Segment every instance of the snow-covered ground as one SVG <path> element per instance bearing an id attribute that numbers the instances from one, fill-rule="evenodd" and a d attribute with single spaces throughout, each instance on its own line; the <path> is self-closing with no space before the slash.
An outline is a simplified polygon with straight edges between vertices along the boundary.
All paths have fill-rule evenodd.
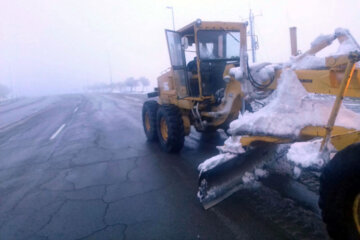
<path id="1" fill-rule="evenodd" d="M 4 103 L 0 105 L 0 129 L 6 128 L 6 127 L 29 117 L 39 112 L 52 104 L 56 103 L 60 98 L 57 96 L 52 96 L 50 97 L 22 98 L 12 101 Z"/>

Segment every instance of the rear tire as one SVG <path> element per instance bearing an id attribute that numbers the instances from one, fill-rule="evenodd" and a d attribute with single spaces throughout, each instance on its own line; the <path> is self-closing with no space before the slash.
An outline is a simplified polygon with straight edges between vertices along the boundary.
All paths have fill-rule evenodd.
<path id="1" fill-rule="evenodd" d="M 163 105 L 158 108 L 157 117 L 157 133 L 160 145 L 163 151 L 168 152 L 179 152 L 182 148 L 184 144 L 184 139 L 185 135 L 183 122 L 182 118 L 181 113 L 177 107 L 173 105 Z"/>
<path id="2" fill-rule="evenodd" d="M 331 161 L 324 168 L 320 180 L 320 192 L 319 205 L 322 211 L 322 217 L 327 226 L 328 234 L 334 239 L 360 239 L 360 144 L 354 144 L 337 153 Z"/>
<path id="3" fill-rule="evenodd" d="M 146 101 L 143 105 L 142 114 L 143 125 L 144 131 L 149 142 L 150 141 L 156 141 L 157 139 L 156 120 L 156 116 L 158 107 L 158 103 L 157 102 L 153 100 L 148 100 L 150 101 Z"/>

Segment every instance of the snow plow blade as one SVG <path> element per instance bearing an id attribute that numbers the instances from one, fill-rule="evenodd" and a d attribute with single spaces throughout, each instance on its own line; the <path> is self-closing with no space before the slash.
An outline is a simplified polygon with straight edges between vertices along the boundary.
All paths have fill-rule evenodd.
<path id="1" fill-rule="evenodd" d="M 272 158 L 276 152 L 276 147 L 272 145 L 250 150 L 241 154 L 236 154 L 230 155 L 229 159 L 222 163 L 209 169 L 200 172 L 199 180 L 198 197 L 204 208 L 204 209 L 208 209 L 219 203 L 242 188 L 244 182 L 243 177 L 246 172 L 252 172 L 257 167 L 262 166 L 264 162 Z"/>

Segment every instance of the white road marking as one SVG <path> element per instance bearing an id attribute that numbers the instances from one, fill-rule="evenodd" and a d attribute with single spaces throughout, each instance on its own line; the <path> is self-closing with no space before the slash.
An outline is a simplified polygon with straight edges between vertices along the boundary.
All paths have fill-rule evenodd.
<path id="1" fill-rule="evenodd" d="M 49 140 L 51 140 L 55 139 L 60 132 L 61 132 L 66 125 L 67 124 L 63 124 L 58 128 L 60 129 L 56 129 L 58 130 L 51 136 Z"/>
<path id="2" fill-rule="evenodd" d="M 77 106 L 74 110 L 74 114 L 75 113 L 78 111 L 78 107 Z"/>

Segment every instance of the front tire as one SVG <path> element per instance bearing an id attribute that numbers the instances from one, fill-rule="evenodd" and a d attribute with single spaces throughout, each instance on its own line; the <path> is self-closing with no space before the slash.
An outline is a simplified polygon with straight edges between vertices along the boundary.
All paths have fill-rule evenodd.
<path id="1" fill-rule="evenodd" d="M 324 168 L 320 180 L 320 192 L 319 205 L 322 211 L 322 217 L 327 226 L 328 234 L 334 239 L 360 239 L 360 144 L 354 144 L 337 153 L 331 161 Z"/>
<path id="2" fill-rule="evenodd" d="M 158 103 L 157 102 L 153 100 L 148 100 L 150 101 L 146 101 L 143 105 L 142 114 L 143 125 L 144 131 L 149 142 L 150 141 L 155 141 L 159 138 L 157 138 L 156 121 L 156 116 L 158 107 Z"/>
<path id="3" fill-rule="evenodd" d="M 176 106 L 172 105 L 163 105 L 158 108 L 157 117 L 157 133 L 160 145 L 163 151 L 168 152 L 179 152 L 182 148 L 184 144 L 184 139 L 185 135 L 183 122 L 180 110 Z"/>

